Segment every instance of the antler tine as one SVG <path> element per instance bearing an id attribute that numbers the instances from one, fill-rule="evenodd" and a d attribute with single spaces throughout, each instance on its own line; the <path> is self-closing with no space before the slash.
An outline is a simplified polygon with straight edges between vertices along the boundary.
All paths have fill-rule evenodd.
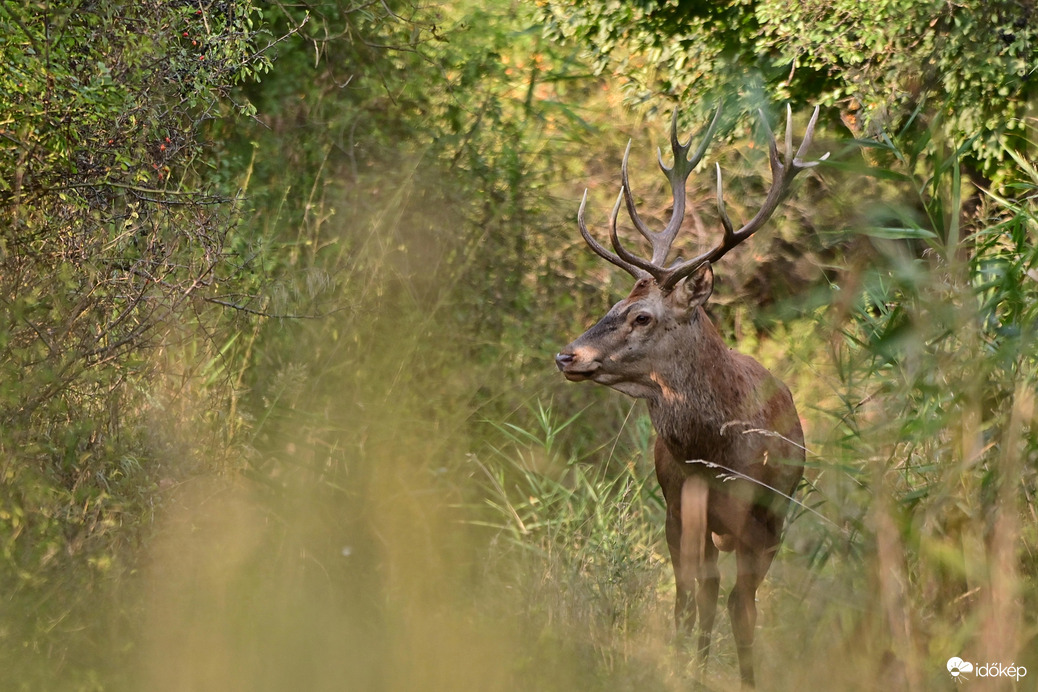
<path id="1" fill-rule="evenodd" d="M 623 158 L 621 170 L 621 188 L 629 215 L 636 228 L 642 235 L 647 240 L 655 246 L 654 236 L 657 235 L 647 227 L 640 217 L 636 209 L 631 190 L 628 173 L 628 167 L 629 155 L 633 141 L 629 139 Z"/>
<path id="2" fill-rule="evenodd" d="M 666 291 L 670 290 L 683 278 L 691 274 L 705 263 L 715 261 L 738 243 L 735 237 L 734 227 L 727 213 L 723 195 L 723 179 L 720 164 L 715 164 L 717 180 L 716 187 L 716 198 L 719 215 L 723 230 L 723 235 L 721 241 L 711 249 L 691 259 L 673 265 L 661 280 L 657 279 L 658 284 Z"/>
<path id="3" fill-rule="evenodd" d="M 590 248 L 601 257 L 611 263 L 625 270 L 637 279 L 645 278 L 649 275 L 646 271 L 622 259 L 608 250 L 596 241 L 590 233 L 585 223 L 584 216 L 588 194 L 587 190 L 585 190 L 577 215 L 578 226 L 582 236 Z M 620 199 L 617 199 L 612 216 L 614 220 L 613 226 L 615 230 L 615 219 L 619 209 Z M 614 245 L 619 244 L 614 241 Z"/>
<path id="4" fill-rule="evenodd" d="M 685 186 L 687 178 L 700 162 L 712 138 L 720 119 L 723 106 L 719 104 L 712 121 L 706 129 L 699 146 L 691 158 L 687 156 L 693 141 L 692 135 L 684 144 L 679 141 L 677 129 L 678 113 L 676 107 L 672 116 L 670 140 L 674 161 L 673 165 L 669 167 L 663 162 L 661 150 L 658 149 L 658 164 L 670 182 L 674 201 L 672 217 L 666 227 L 657 233 L 649 229 L 637 212 L 628 176 L 628 162 L 631 143 L 629 142 L 625 153 L 621 172 L 624 198 L 629 216 L 637 229 L 652 245 L 652 257 L 649 264 L 657 268 L 663 268 L 674 240 L 683 222 L 686 202 Z"/>
<path id="5" fill-rule="evenodd" d="M 818 159 L 814 161 L 804 162 L 802 158 L 813 140 L 814 131 L 820 112 L 820 108 L 816 106 L 805 130 L 804 138 L 793 159 L 793 163 L 803 169 L 811 168 L 828 159 L 830 152 L 827 152 Z"/>
<path id="6" fill-rule="evenodd" d="M 782 167 L 778 152 L 777 143 L 772 130 L 762 109 L 758 109 L 758 114 L 761 125 L 767 137 L 769 156 L 769 163 L 772 169 L 773 177 L 776 173 L 776 166 Z"/>
<path id="7" fill-rule="evenodd" d="M 792 141 L 793 119 L 791 105 L 787 103 L 787 116 L 785 134 L 785 148 L 786 160 L 785 162 L 787 166 L 792 163 L 793 156 L 792 147 Z M 763 122 L 766 118 L 761 111 L 761 118 Z"/>
<path id="8" fill-rule="evenodd" d="M 625 186 L 618 197 L 611 214 L 610 221 L 610 237 L 611 243 L 617 254 L 621 259 L 654 277 L 658 282 L 665 272 L 664 268 L 638 257 L 623 247 L 619 239 L 617 231 L 617 221 L 621 201 L 629 196 Z"/>
<path id="9" fill-rule="evenodd" d="M 706 130 L 699 147 L 689 162 L 690 167 L 694 169 L 698 165 L 711 141 L 720 119 L 723 109 L 723 103 L 719 103 L 710 124 Z M 677 110 L 675 109 L 674 116 L 672 120 L 672 146 L 677 145 L 676 136 Z"/>
<path id="10" fill-rule="evenodd" d="M 716 175 L 717 179 L 716 190 L 716 200 L 720 218 L 723 228 L 723 243 L 731 242 L 731 238 L 734 234 L 734 230 L 733 225 L 726 211 L 723 195 L 723 179 L 720 164 L 716 162 Z"/>
<path id="11" fill-rule="evenodd" d="M 691 259 L 674 265 L 658 283 L 664 291 L 670 290 L 682 279 L 695 271 L 706 262 L 715 262 L 754 233 L 767 222 L 789 190 L 789 185 L 799 172 L 815 166 L 828 158 L 829 152 L 814 161 L 804 162 L 802 157 L 811 143 L 819 112 L 816 107 L 805 132 L 805 137 L 794 156 L 792 144 L 792 109 L 787 105 L 787 120 L 785 136 L 785 162 L 780 159 L 775 138 L 762 111 L 760 115 L 762 124 L 768 137 L 770 163 L 772 170 L 772 184 L 761 207 L 751 220 L 736 232 L 726 212 L 723 197 L 723 187 L 720 166 L 717 166 L 717 200 L 719 215 L 724 231 L 722 239 L 714 248 Z"/>

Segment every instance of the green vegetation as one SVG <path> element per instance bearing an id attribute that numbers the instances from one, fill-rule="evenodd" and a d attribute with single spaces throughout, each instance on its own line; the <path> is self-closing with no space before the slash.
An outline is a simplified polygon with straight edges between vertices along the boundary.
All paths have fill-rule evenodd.
<path id="1" fill-rule="evenodd" d="M 582 191 L 590 188 L 589 221 L 600 229 L 616 192 L 624 141 L 632 137 L 632 184 L 653 222 L 669 213 L 651 147 L 662 141 L 674 101 L 688 130 L 719 95 L 728 101 L 723 139 L 707 155 L 725 168 L 732 218 L 745 216 L 766 187 L 766 162 L 750 105 L 773 118 L 787 97 L 801 120 L 813 101 L 830 106 L 820 140 L 835 156 L 801 185 L 772 225 L 720 265 L 713 315 L 732 344 L 760 359 L 790 385 L 805 422 L 810 466 L 782 552 L 761 592 L 758 675 L 774 689 L 931 689 L 948 685 L 947 659 L 1021 664 L 1038 676 L 1038 484 L 1035 388 L 1038 371 L 1038 171 L 1033 160 L 1035 44 L 1029 4 L 887 2 L 864 18 L 856 4 L 548 2 L 516 12 L 509 3 L 185 2 L 29 2 L 0 4 L 0 519 L 0 688 L 18 690 L 685 689 L 695 669 L 671 636 L 672 581 L 650 451 L 653 433 L 642 406 L 611 391 L 561 382 L 552 354 L 628 289 L 627 279 L 588 252 L 572 222 Z M 720 616 L 706 684 L 724 690 L 738 684 L 730 628 Z M 707 229 L 714 228 L 711 175 L 693 174 L 689 193 Z M 710 241 L 690 232 L 686 249 Z"/>
<path id="2" fill-rule="evenodd" d="M 662 97 L 695 100 L 719 94 L 748 101 L 755 108 L 773 98 L 826 104 L 840 109 L 844 124 L 857 136 L 867 132 L 871 138 L 915 122 L 914 137 L 922 137 L 927 129 L 954 142 L 970 141 L 962 164 L 977 178 L 1005 176 L 1004 164 L 1012 167 L 1004 149 L 1034 146 L 1026 135 L 1036 93 L 1033 60 L 1038 32 L 1033 3 L 1007 0 L 948 3 L 931 0 L 884 0 L 876 3 L 836 0 L 832 2 L 784 2 L 780 0 L 740 0 L 720 4 L 689 0 L 657 3 L 637 2 L 550 0 L 543 3 L 543 17 L 555 37 L 575 37 L 590 48 L 598 72 L 618 70 L 634 98 L 648 101 Z"/>

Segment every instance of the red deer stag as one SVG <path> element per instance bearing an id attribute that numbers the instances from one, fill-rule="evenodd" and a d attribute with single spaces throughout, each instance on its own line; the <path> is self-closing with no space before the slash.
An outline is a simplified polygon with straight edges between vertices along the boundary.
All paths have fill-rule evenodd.
<path id="1" fill-rule="evenodd" d="M 698 611 L 700 623 L 699 656 L 706 663 L 719 592 L 718 550 L 736 552 L 737 576 L 727 604 L 737 648 L 741 679 L 746 686 L 754 685 L 753 645 L 756 614 L 755 595 L 778 549 L 786 510 L 803 472 L 804 452 L 801 424 L 788 388 L 751 357 L 729 350 L 702 307 L 714 289 L 711 265 L 765 224 L 785 196 L 795 175 L 825 160 L 804 161 L 819 113 L 815 110 L 796 154 L 792 149 L 792 113 L 787 111 L 784 157 L 780 157 L 776 141 L 761 113 L 769 141 L 772 184 L 760 209 L 750 221 L 736 231 L 725 210 L 720 165 L 717 169 L 717 203 L 723 235 L 715 247 L 693 258 L 667 265 L 667 259 L 684 217 L 686 179 L 700 161 L 720 118 L 720 107 L 695 154 L 687 159 L 691 144 L 678 142 L 676 110 L 670 136 L 675 163 L 668 169 L 659 153 L 659 164 L 673 188 L 673 216 L 662 231 L 652 231 L 637 213 L 628 178 L 629 143 L 621 168 L 621 191 L 610 217 L 610 238 L 615 255 L 594 239 L 585 225 L 586 191 L 577 215 L 581 236 L 598 255 L 632 274 L 637 281 L 628 297 L 614 305 L 603 318 L 555 356 L 557 366 L 569 381 L 591 380 L 648 402 L 649 415 L 658 434 L 654 450 L 656 474 L 666 500 L 666 535 L 676 579 L 675 621 L 679 632 L 691 636 Z M 636 229 L 652 244 L 651 260 L 638 257 L 622 245 L 617 234 L 617 215 L 623 202 Z"/>

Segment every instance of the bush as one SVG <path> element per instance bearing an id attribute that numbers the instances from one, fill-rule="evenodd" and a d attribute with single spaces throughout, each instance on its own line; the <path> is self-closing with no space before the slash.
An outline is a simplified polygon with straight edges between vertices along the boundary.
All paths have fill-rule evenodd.
<path id="1" fill-rule="evenodd" d="M 257 46 L 263 39 L 252 26 L 260 12 L 248 1 L 205 4 L 187 2 L 7 3 L 0 9 L 0 93 L 4 106 L 0 122 L 0 428 L 0 583 L 9 602 L 24 604 L 34 617 L 8 623 L 1 631 L 7 675 L 46 670 L 24 652 L 58 652 L 45 674 L 57 680 L 76 653 L 97 645 L 103 617 L 84 630 L 61 623 L 80 620 L 106 580 L 129 568 L 126 556 L 148 525 L 162 468 L 156 459 L 158 436 L 148 434 L 149 412 L 160 394 L 149 390 L 163 346 L 174 349 L 194 323 L 208 318 L 204 305 L 234 286 L 235 271 L 227 251 L 235 196 L 213 181 L 209 170 L 217 148 L 207 138 L 214 119 L 251 112 L 247 102 L 231 100 L 237 85 L 260 75 L 270 64 Z"/>

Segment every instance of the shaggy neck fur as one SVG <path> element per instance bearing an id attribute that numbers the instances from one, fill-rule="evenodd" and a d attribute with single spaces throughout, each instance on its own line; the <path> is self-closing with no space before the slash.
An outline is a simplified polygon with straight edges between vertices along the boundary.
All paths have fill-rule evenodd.
<path id="1" fill-rule="evenodd" d="M 717 449 L 725 447 L 725 437 L 721 434 L 724 424 L 736 418 L 736 412 L 742 409 L 749 384 L 745 373 L 703 310 L 699 307 L 689 323 L 675 327 L 673 337 L 680 341 L 682 357 L 658 363 L 649 377 L 653 383 L 652 395 L 647 397 L 650 415 L 656 429 L 665 443 L 678 458 L 690 458 L 706 449 Z"/>

